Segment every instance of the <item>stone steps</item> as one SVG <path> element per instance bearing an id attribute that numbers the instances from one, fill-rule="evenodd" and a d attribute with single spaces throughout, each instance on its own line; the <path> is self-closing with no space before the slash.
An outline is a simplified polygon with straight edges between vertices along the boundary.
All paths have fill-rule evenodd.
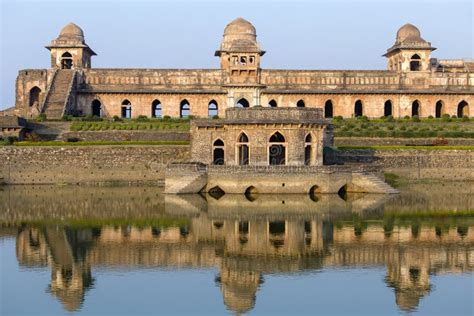
<path id="1" fill-rule="evenodd" d="M 383 180 L 376 176 L 372 174 L 365 174 L 363 173 L 353 177 L 353 182 L 354 184 L 367 190 L 372 193 L 398 194 L 399 191 L 392 187 Z"/>
<path id="2" fill-rule="evenodd" d="M 43 110 L 47 117 L 48 118 L 61 118 L 63 114 L 65 104 L 67 100 L 68 94 L 68 89 L 73 79 L 74 74 L 74 70 L 58 70 L 55 77 L 52 85 L 50 89 L 47 101 Z"/>

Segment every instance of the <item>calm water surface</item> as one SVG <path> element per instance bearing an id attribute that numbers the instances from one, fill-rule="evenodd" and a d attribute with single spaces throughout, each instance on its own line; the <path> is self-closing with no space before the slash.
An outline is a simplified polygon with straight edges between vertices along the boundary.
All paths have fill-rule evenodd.
<path id="1" fill-rule="evenodd" d="M 212 196 L 165 196 L 159 187 L 138 187 L 17 186 L 0 188 L 0 250 L 1 262 L 0 315 L 28 314 L 49 315 L 76 313 L 89 315 L 146 314 L 212 315 L 216 314 L 311 315 L 473 315 L 474 225 L 473 183 L 447 184 L 409 184 L 399 196 L 358 195 L 341 198 L 337 195 L 308 196 L 304 195 Z"/>

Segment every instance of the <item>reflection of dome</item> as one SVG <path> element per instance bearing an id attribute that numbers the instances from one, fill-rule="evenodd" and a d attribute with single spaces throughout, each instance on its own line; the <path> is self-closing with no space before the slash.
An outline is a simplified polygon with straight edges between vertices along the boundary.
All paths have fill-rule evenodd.
<path id="1" fill-rule="evenodd" d="M 262 281 L 260 273 L 249 271 L 235 271 L 224 268 L 222 268 L 220 276 L 218 279 L 221 285 L 221 290 L 223 294 L 224 303 L 229 310 L 240 314 L 248 312 L 255 306 L 257 290 Z"/>
<path id="2" fill-rule="evenodd" d="M 242 18 L 237 18 L 228 24 L 225 28 L 223 38 L 220 49 L 220 51 L 245 52 L 257 52 L 263 54 L 256 39 L 257 36 L 255 27 L 249 22 Z"/>
<path id="3" fill-rule="evenodd" d="M 419 29 L 415 26 L 411 24 L 407 23 L 400 28 L 397 33 L 396 41 L 397 43 L 401 43 L 406 41 L 413 42 L 425 42 L 421 37 L 421 35 Z"/>
<path id="4" fill-rule="evenodd" d="M 82 29 L 74 23 L 70 23 L 64 27 L 61 31 L 58 38 L 63 39 L 75 40 L 80 41 L 84 41 L 84 33 Z"/>

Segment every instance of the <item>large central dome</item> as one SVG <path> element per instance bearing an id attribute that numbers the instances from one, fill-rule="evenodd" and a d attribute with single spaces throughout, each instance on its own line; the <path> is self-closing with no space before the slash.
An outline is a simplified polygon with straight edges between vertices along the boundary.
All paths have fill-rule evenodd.
<path id="1" fill-rule="evenodd" d="M 84 33 L 82 29 L 80 27 L 73 23 L 69 23 L 62 29 L 60 33 L 58 38 L 61 39 L 66 39 L 79 41 L 83 42 L 84 40 Z"/>
<path id="2" fill-rule="evenodd" d="M 424 41 L 421 37 L 421 35 L 419 29 L 415 26 L 411 24 L 407 23 L 400 28 L 397 33 L 396 40 L 397 43 L 402 43 L 407 41 L 414 42 L 424 42 Z"/>
<path id="3" fill-rule="evenodd" d="M 260 48 L 256 39 L 257 36 L 255 27 L 248 21 L 240 17 L 239 17 L 228 24 L 225 28 L 223 38 L 219 52 L 225 51 L 230 52 L 261 52 Z"/>

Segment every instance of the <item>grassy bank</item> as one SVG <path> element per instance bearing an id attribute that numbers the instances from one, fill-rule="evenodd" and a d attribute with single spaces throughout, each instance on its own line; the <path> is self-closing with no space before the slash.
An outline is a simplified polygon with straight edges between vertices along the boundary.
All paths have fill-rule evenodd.
<path id="1" fill-rule="evenodd" d="M 343 119 L 337 116 L 333 121 L 336 137 L 385 137 L 408 138 L 430 138 L 434 137 L 455 138 L 474 138 L 474 121 L 470 120 L 454 118 L 432 119 L 420 119 L 416 118 L 392 119 L 394 118 L 378 119 L 355 118 Z"/>
<path id="2" fill-rule="evenodd" d="M 338 146 L 337 149 L 342 150 L 474 150 L 474 146 L 410 146 L 396 145 L 391 146 Z"/>
<path id="3" fill-rule="evenodd" d="M 14 143 L 14 146 L 26 147 L 43 146 L 102 146 L 106 145 L 108 146 L 119 145 L 123 146 L 136 145 L 167 146 L 178 145 L 189 145 L 189 141 L 81 141 L 75 142 L 53 141 L 20 141 Z"/>
<path id="4" fill-rule="evenodd" d="M 189 120 L 181 119 L 147 119 L 145 120 L 137 120 L 109 121 L 85 122 L 72 122 L 70 129 L 72 131 L 96 131 L 119 130 L 154 130 L 177 131 L 189 131 Z"/>

